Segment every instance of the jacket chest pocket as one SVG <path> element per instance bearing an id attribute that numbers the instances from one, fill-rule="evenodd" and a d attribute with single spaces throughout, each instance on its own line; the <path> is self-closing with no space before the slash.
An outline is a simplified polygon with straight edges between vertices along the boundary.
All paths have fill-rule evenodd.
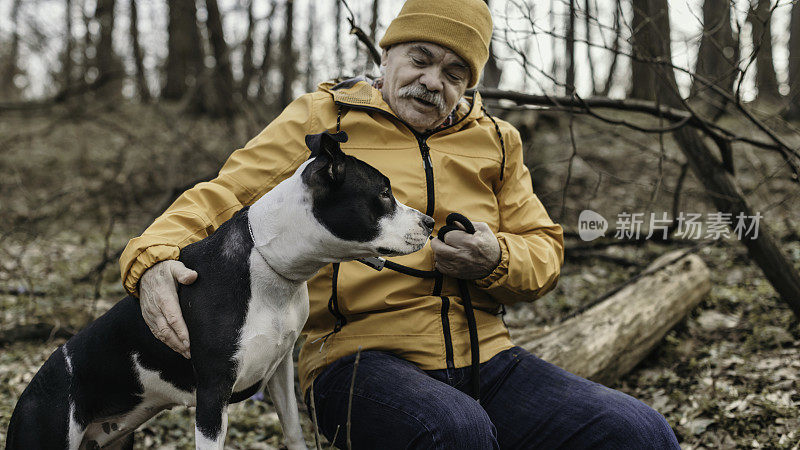
<path id="1" fill-rule="evenodd" d="M 456 212 L 463 214 L 472 221 L 486 222 L 492 230 L 497 231 L 499 226 L 499 211 L 498 202 L 494 192 L 494 187 L 499 169 L 499 163 L 489 158 L 481 158 L 469 157 L 434 151 L 431 155 L 434 169 L 434 178 L 436 197 L 436 210 L 435 219 L 438 225 L 444 221 L 449 213 Z"/>

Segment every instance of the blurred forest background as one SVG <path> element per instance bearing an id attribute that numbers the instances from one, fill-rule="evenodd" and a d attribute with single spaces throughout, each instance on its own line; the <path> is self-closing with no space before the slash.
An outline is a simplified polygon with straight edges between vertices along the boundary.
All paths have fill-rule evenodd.
<path id="1" fill-rule="evenodd" d="M 631 344 L 642 353 L 633 365 L 594 377 L 641 399 L 666 416 L 684 448 L 800 448 L 800 197 L 800 3 L 780 0 L 490 0 L 495 22 L 491 56 L 478 89 L 492 112 L 520 129 L 535 189 L 555 221 L 565 226 L 567 257 L 558 288 L 537 302 L 510 308 L 506 321 L 516 339 L 527 341 L 580 315 L 641 278 L 652 261 L 676 249 L 700 258 L 705 281 L 671 297 L 695 300 L 666 309 L 664 323 L 639 323 L 642 329 L 664 327 L 652 342 Z M 292 99 L 327 79 L 379 73 L 365 41 L 377 41 L 403 2 L 389 0 L 0 0 L 0 363 L 0 447 L 15 400 L 46 357 L 61 343 L 124 296 L 117 261 L 123 247 L 189 186 L 213 177 L 228 155 L 258 133 Z M 281 445 L 280 427 L 267 395 L 231 407 L 228 445 L 232 448 L 272 448 Z M 178 407 L 155 418 L 138 432 L 137 448 L 192 448 L 192 410 Z M 737 238 L 731 225 L 721 236 L 681 236 L 680 213 L 760 215 L 758 238 Z M 639 237 L 615 238 L 614 220 L 622 213 L 668 214 L 668 236 L 647 238 L 647 221 Z M 587 243 L 578 237 L 578 215 L 587 208 L 602 214 L 611 224 L 605 237 Z M 642 300 L 655 304 L 662 299 L 657 295 Z M 313 444 L 309 421 L 303 426 Z"/>

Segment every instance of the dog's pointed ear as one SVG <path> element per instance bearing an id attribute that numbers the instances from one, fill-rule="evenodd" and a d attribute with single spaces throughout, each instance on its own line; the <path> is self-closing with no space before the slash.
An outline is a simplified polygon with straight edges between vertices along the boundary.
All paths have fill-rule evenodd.
<path id="1" fill-rule="evenodd" d="M 312 158 L 318 156 L 323 152 L 332 155 L 336 153 L 341 153 L 340 143 L 347 142 L 348 138 L 347 134 L 343 131 L 332 133 L 326 131 L 322 133 L 306 135 L 305 140 L 307 147 L 310 149 Z"/>
<path id="2" fill-rule="evenodd" d="M 316 168 L 315 172 L 323 175 L 331 184 L 337 184 L 343 181 L 345 172 L 345 155 L 341 149 L 340 144 L 348 140 L 347 134 L 343 131 L 335 133 L 331 133 L 327 132 L 305 136 L 305 140 L 306 144 L 311 151 L 311 158 L 317 158 L 323 163 Z"/>

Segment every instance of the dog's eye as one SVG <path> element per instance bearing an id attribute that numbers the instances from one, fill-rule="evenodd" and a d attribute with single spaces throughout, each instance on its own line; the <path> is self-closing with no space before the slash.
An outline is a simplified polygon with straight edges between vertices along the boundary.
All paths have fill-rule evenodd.
<path id="1" fill-rule="evenodd" d="M 380 194 L 382 198 L 387 199 L 391 199 L 391 193 L 389 189 L 388 188 L 383 191 Z"/>

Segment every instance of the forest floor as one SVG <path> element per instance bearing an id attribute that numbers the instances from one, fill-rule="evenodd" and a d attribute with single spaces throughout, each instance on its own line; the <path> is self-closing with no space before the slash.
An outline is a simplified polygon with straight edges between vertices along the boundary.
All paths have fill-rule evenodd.
<path id="1" fill-rule="evenodd" d="M 216 172 L 229 153 L 259 131 L 252 118 L 225 122 L 184 117 L 169 107 L 99 104 L 90 108 L 49 110 L 26 114 L 6 113 L 0 118 L 0 314 L 0 335 L 21 325 L 46 321 L 69 331 L 98 316 L 125 295 L 120 285 L 116 252 L 153 220 L 181 188 Z M 800 448 L 800 324 L 735 238 L 727 238 L 698 252 L 712 271 L 712 291 L 636 369 L 613 385 L 659 410 L 672 425 L 683 448 Z M 590 208 L 610 219 L 623 212 L 672 212 L 673 192 L 683 159 L 670 140 L 609 126 L 581 116 L 571 120 L 542 116 L 531 126 L 527 159 L 537 192 L 555 220 L 574 233 L 579 211 Z M 510 308 L 507 320 L 510 330 L 551 324 L 641 271 L 649 262 L 675 246 L 652 243 L 631 245 L 620 240 L 619 244 L 591 254 L 568 255 L 558 287 L 537 302 Z M 789 182 L 777 155 L 736 145 L 737 180 L 796 268 L 800 269 L 798 185 Z M 5 430 L 17 398 L 48 355 L 65 339 L 43 336 L 37 339 L 0 344 L 0 447 L 5 446 Z M 267 449 L 281 446 L 280 425 L 268 398 L 250 399 L 229 408 L 229 448 Z M 193 409 L 178 407 L 158 415 L 137 432 L 137 448 L 193 448 Z M 704 193 L 690 174 L 681 193 L 681 211 L 703 213 L 712 211 Z M 797 144 L 797 131 L 782 125 L 781 134 Z M 312 428 L 303 410 L 305 436 L 313 444 Z M 570 236 L 566 248 L 581 242 Z M 726 125 L 744 129 L 732 120 Z"/>

